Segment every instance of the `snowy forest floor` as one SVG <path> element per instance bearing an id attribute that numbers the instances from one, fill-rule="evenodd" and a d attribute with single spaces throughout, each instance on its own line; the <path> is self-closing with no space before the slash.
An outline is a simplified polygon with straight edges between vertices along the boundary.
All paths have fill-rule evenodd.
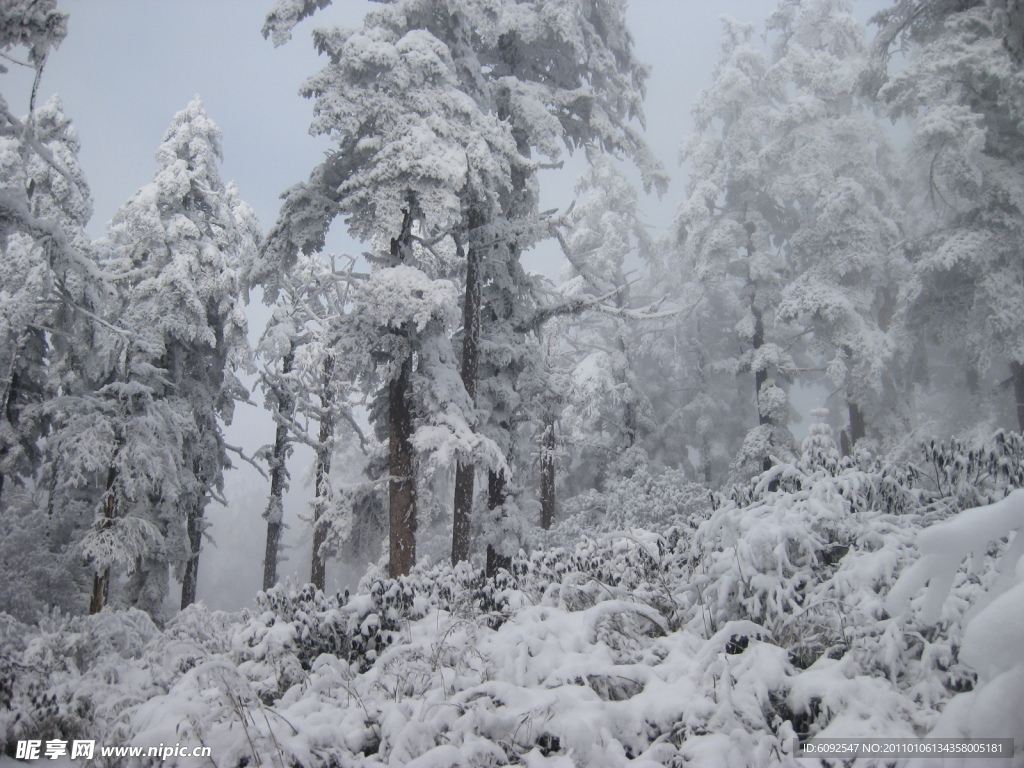
<path id="1" fill-rule="evenodd" d="M 258 596 L 256 609 L 226 614 L 194 604 L 159 629 L 146 613 L 132 609 L 78 617 L 49 614 L 33 626 L 0 614 L 0 742 L 11 757 L 19 739 L 95 739 L 98 746 L 209 745 L 216 766 L 530 766 L 790 766 L 823 764 L 794 756 L 796 740 L 807 737 L 1015 737 L 1016 756 L 980 761 L 984 766 L 1024 766 L 1024 584 L 1021 580 L 1024 514 L 1024 444 L 1018 435 L 998 435 L 981 448 L 928 445 L 919 463 L 900 466 L 838 458 L 834 451 L 806 451 L 800 462 L 780 466 L 727 495 L 707 496 L 669 473 L 652 477 L 641 467 L 511 561 L 511 569 L 491 578 L 469 563 L 418 566 L 409 576 L 392 580 L 371 569 L 353 595 L 278 587 Z M 178 758 L 105 764 L 211 765 L 209 759 Z M 898 761 L 857 759 L 856 766 L 893 765 Z M 971 758 L 911 765 L 971 765 Z"/>

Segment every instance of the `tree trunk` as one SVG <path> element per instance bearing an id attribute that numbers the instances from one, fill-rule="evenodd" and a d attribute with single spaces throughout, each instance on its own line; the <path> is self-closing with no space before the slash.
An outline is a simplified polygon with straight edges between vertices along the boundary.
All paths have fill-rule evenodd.
<path id="1" fill-rule="evenodd" d="M 467 248 L 467 265 L 463 320 L 463 341 L 461 375 L 462 381 L 471 403 L 475 406 L 479 361 L 479 341 L 481 325 L 481 248 L 477 242 L 482 218 L 475 208 L 470 210 L 468 217 Z M 459 459 L 456 470 L 453 515 L 453 534 L 451 555 L 452 565 L 468 558 L 470 542 L 470 525 L 474 495 L 475 465 Z"/>
<path id="2" fill-rule="evenodd" d="M 277 424 L 271 462 L 271 482 L 269 503 L 265 515 L 267 522 L 267 532 L 264 558 L 263 591 L 268 590 L 276 584 L 278 579 L 277 573 L 280 550 L 280 541 L 283 522 L 283 497 L 287 484 L 288 476 L 286 462 L 289 451 L 288 425 L 281 419 Z M 293 410 L 292 406 L 293 400 L 285 385 L 279 390 L 274 392 L 278 413 L 283 416 L 290 417 Z M 285 376 L 291 372 L 294 358 L 294 341 L 282 361 L 281 373 Z"/>
<path id="3" fill-rule="evenodd" d="M 459 460 L 456 470 L 455 480 L 451 561 L 453 565 L 461 561 L 468 559 L 470 546 L 470 531 L 472 510 L 475 488 L 475 465 Z"/>
<path id="4" fill-rule="evenodd" d="M 411 352 L 401 363 L 397 377 L 388 383 L 389 448 L 389 574 L 392 578 L 409 573 L 415 562 L 415 536 L 417 527 L 416 486 L 413 449 L 410 441 L 413 433 L 413 415 L 409 396 L 413 361 Z M 391 256 L 396 263 L 404 262 L 412 241 L 412 234 L 414 201 L 410 199 L 409 206 L 405 211 L 401 230 L 397 238 L 392 238 L 390 245 Z"/>
<path id="5" fill-rule="evenodd" d="M 617 330 L 617 342 L 624 364 L 621 375 L 616 377 L 616 382 L 625 391 L 629 392 L 632 397 L 636 395 L 635 389 L 629 386 L 629 373 L 632 367 L 629 352 L 629 346 L 625 337 L 625 327 L 621 324 Z M 638 421 L 636 403 L 631 400 L 625 404 L 623 417 L 626 443 L 626 448 L 631 448 L 636 444 L 638 437 Z M 627 309 L 630 303 L 628 293 L 628 282 L 625 275 L 620 271 L 617 276 L 616 282 L 625 288 L 616 295 L 616 304 L 619 309 Z"/>
<path id="6" fill-rule="evenodd" d="M 390 551 L 389 574 L 392 578 L 409 573 L 415 561 L 416 507 L 416 493 L 413 450 L 410 442 L 413 430 L 413 421 L 410 405 L 407 399 L 411 375 L 412 359 L 408 358 L 403 362 L 398 376 L 390 383 L 388 394 L 389 422 L 389 469 L 390 473 L 389 492 Z"/>
<path id="7" fill-rule="evenodd" d="M 17 372 L 12 370 L 9 379 L 8 385 L 5 390 L 1 413 L 2 412 L 13 433 L 16 434 L 17 430 L 15 423 L 16 417 L 16 411 L 15 406 L 18 396 L 19 381 Z M 2 496 L 5 479 L 5 474 L 0 470 L 0 499 Z M 17 359 L 16 356 L 12 363 L 12 369 Z"/>
<path id="8" fill-rule="evenodd" d="M 110 574 L 110 568 L 108 567 L 94 574 L 89 613 L 93 615 L 101 612 L 106 603 L 108 598 Z"/>
<path id="9" fill-rule="evenodd" d="M 1022 432 L 1024 432 L 1024 364 L 1017 362 L 1011 362 L 1010 368 L 1013 381 L 1013 385 L 1018 428 Z"/>
<path id="10" fill-rule="evenodd" d="M 759 426 L 764 426 L 773 424 L 771 418 L 761 412 L 760 403 L 760 395 L 763 385 L 767 382 L 768 376 L 767 369 L 754 370 L 755 392 L 755 402 L 757 406 Z M 752 347 L 755 353 L 764 345 L 764 329 L 762 313 L 752 307 L 754 319 L 754 332 L 752 342 Z M 770 457 L 765 456 L 762 461 L 762 471 L 771 470 L 772 464 Z"/>
<path id="11" fill-rule="evenodd" d="M 540 525 L 543 530 L 549 530 L 555 518 L 556 506 L 556 475 L 555 452 L 556 447 L 555 430 L 555 415 L 553 411 L 549 411 L 545 420 L 544 430 L 541 440 L 540 463 L 541 475 L 540 492 L 541 510 Z"/>
<path id="12" fill-rule="evenodd" d="M 182 583 L 181 610 L 195 602 L 197 589 L 199 557 L 201 552 L 205 499 L 203 495 L 194 500 L 193 505 L 188 511 L 187 522 L 187 532 L 191 553 L 189 558 L 186 562 Z"/>
<path id="13" fill-rule="evenodd" d="M 502 506 L 506 497 L 506 480 L 504 475 L 490 470 L 488 476 L 488 508 L 492 511 Z M 492 544 L 488 543 L 486 551 L 486 561 L 485 572 L 487 577 L 493 577 L 500 569 L 511 570 L 511 556 L 499 554 Z"/>
<path id="14" fill-rule="evenodd" d="M 94 574 L 92 592 L 89 611 L 90 615 L 99 613 L 107 603 L 110 578 L 110 568 L 108 566 Z M 116 501 L 114 486 L 117 475 L 117 469 L 112 465 L 108 470 L 105 493 L 103 501 L 101 527 L 109 527 L 114 519 L 116 512 Z"/>
<path id="15" fill-rule="evenodd" d="M 848 401 L 849 425 L 849 437 L 851 449 L 855 447 L 857 442 L 865 437 L 866 431 L 866 423 L 863 413 L 857 404 L 852 401 Z"/>
<path id="16" fill-rule="evenodd" d="M 321 392 L 321 417 L 315 475 L 315 494 L 313 528 L 313 539 L 311 557 L 311 582 L 317 589 L 324 590 L 326 578 L 325 561 L 319 552 L 326 538 L 326 529 L 319 523 L 330 494 L 329 478 L 333 448 L 334 423 L 330 413 L 331 400 L 329 386 L 333 370 L 333 359 L 328 357 L 324 364 L 324 379 Z"/>
<path id="17" fill-rule="evenodd" d="M 1004 0 L 1004 7 L 1008 23 L 1004 39 L 1006 46 L 1018 64 L 1024 61 L 1024 5 L 1018 0 Z"/>
<path id="18" fill-rule="evenodd" d="M 702 435 L 701 452 L 701 458 L 700 471 L 706 486 L 712 488 L 711 446 L 707 435 Z"/>

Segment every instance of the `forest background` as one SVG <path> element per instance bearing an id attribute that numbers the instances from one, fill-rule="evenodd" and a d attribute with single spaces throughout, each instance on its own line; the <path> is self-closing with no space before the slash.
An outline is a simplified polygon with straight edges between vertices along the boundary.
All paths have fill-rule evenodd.
<path id="1" fill-rule="evenodd" d="M 147 177 L 153 164 L 153 149 L 173 115 L 198 94 L 225 136 L 222 177 L 236 181 L 243 199 L 253 207 L 264 231 L 277 220 L 281 193 L 298 179 L 296 170 L 310 167 L 330 145 L 325 137 L 308 135 L 312 104 L 298 94 L 298 86 L 322 64 L 313 47 L 302 42 L 317 20 L 306 21 L 296 29 L 296 42 L 275 48 L 259 36 L 267 10 L 260 4 L 241 0 L 213 3 L 140 4 L 129 0 L 70 0 L 60 6 L 70 14 L 68 36 L 48 63 L 39 91 L 43 97 L 59 93 L 67 114 L 73 117 L 81 142 L 79 161 L 90 184 L 95 212 L 86 228 L 91 236 L 100 237 L 111 215 Z M 759 26 L 774 4 L 765 0 L 726 0 L 717 3 L 640 0 L 629 5 L 626 17 L 641 60 L 652 67 L 647 85 L 645 138 L 672 178 L 665 195 L 644 194 L 640 206 L 653 234 L 671 220 L 686 194 L 688 164 L 680 159 L 680 144 L 693 128 L 691 107 L 701 89 L 709 86 L 719 53 L 723 16 Z M 212 607 L 229 609 L 248 604 L 262 580 L 262 562 L 252 554 L 262 550 L 265 531 L 257 519 L 266 506 L 267 482 L 249 465 L 239 461 L 226 479 L 227 508 L 217 504 L 209 518 L 218 556 L 210 557 L 199 579 L 198 596 Z M 311 532 L 298 519 L 312 495 L 312 452 L 299 444 L 289 464 L 294 479 L 286 493 L 287 547 L 309 547 Z M 565 168 L 541 172 L 541 209 L 566 210 L 575 198 L 574 184 L 587 163 L 581 152 L 565 158 Z M 256 388 L 252 407 L 240 406 L 227 433 L 231 443 L 251 447 L 273 442 L 273 427 Z M 546 241 L 522 255 L 524 267 L 557 282 L 567 263 L 556 241 Z M 374 2 L 353 0 L 333 7 L 333 22 L 356 28 Z M 32 79 L 15 68 L 6 78 L 5 93 L 13 108 L 27 103 Z M 269 313 L 256 292 L 247 307 L 250 341 L 255 345 Z M 340 225 L 333 227 L 326 248 L 327 252 L 359 254 L 364 250 Z M 308 577 L 308 562 L 297 554 L 281 563 L 281 576 L 300 581 Z M 358 580 L 365 563 L 347 569 L 335 562 L 328 566 L 332 582 Z M 852 9 L 862 23 L 887 4 L 882 0 L 859 0 Z M 821 404 L 821 392 L 800 401 L 805 414 Z M 811 421 L 809 416 L 792 429 L 800 441 Z M 622 170 L 639 185 L 635 170 L 623 163 Z"/>
<path id="2" fill-rule="evenodd" d="M 1024 736 L 1024 535 L 1024 141 L 1024 8 L 1015 0 L 901 0 L 881 7 L 867 28 L 845 0 L 781 0 L 759 24 L 722 19 L 709 81 L 683 103 L 693 122 L 661 130 L 682 139 L 677 196 L 649 205 L 640 190 L 665 194 L 669 174 L 640 129 L 680 99 L 653 91 L 618 0 L 397 0 L 373 5 L 361 26 L 317 28 L 303 92 L 314 104 L 311 132 L 332 139 L 289 163 L 279 210 L 261 223 L 237 181 L 269 164 L 281 139 L 227 168 L 231 138 L 201 96 L 186 95 L 156 144 L 154 173 L 142 172 L 100 231 L 87 174 L 135 160 L 104 158 L 89 172 L 69 107 L 42 87 L 69 29 L 52 0 L 0 3 L 1 68 L 34 74 L 21 118 L 7 96 L 0 102 L 0 395 L 0 742 L 23 758 L 28 738 L 213 744 L 219 764 L 344 765 L 795 765 L 795 739 L 817 736 Z M 297 25 L 329 0 L 278 0 L 261 32 L 284 51 Z M 256 68 L 227 55 L 259 107 L 238 131 L 275 123 Z M 191 43 L 167 46 L 176 62 L 209 64 L 190 18 Z M 145 95 L 160 87 L 152 76 L 120 66 Z"/>

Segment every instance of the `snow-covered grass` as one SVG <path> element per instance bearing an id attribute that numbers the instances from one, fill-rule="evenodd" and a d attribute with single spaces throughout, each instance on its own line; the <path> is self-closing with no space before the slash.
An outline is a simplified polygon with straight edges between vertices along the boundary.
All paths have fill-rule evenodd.
<path id="1" fill-rule="evenodd" d="M 585 537 L 578 518 L 545 536 L 545 546 L 513 558 L 511 568 L 490 579 L 472 565 L 421 565 L 400 580 L 369 572 L 354 595 L 277 588 L 259 596 L 255 611 L 228 614 L 193 605 L 160 630 L 140 611 L 107 612 L 90 618 L 52 615 L 33 627 L 8 618 L 0 622 L 0 739 L 10 754 L 17 738 L 93 738 L 103 745 L 208 744 L 217 766 L 414 766 L 436 768 L 524 765 L 533 768 L 583 766 L 806 766 L 792 755 L 797 737 L 1011 736 L 1024 744 L 1022 546 L 1014 532 L 1024 524 L 1024 491 L 1013 491 L 1017 443 L 991 443 L 990 472 L 944 488 L 919 470 L 840 460 L 828 448 L 812 451 L 697 511 L 691 493 L 668 493 L 663 483 L 633 482 L 637 492 L 679 507 L 656 525 L 612 530 L 596 523 Z M 960 461 L 957 446 L 932 447 L 940 467 Z M 996 503 L 959 513 L 959 504 L 980 494 Z M 173 758 L 162 765 L 209 765 L 209 761 Z M 605 522 L 623 520 L 606 507 Z M 1021 753 L 1003 765 L 1024 765 Z"/>

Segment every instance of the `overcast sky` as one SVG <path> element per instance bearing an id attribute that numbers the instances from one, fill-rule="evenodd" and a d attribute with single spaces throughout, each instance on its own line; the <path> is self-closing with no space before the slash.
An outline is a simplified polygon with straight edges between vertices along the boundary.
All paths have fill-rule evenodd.
<path id="1" fill-rule="evenodd" d="M 96 202 L 90 233 L 98 237 L 114 212 L 155 171 L 154 152 L 173 114 L 198 94 L 224 134 L 223 178 L 236 181 L 243 197 L 254 207 L 265 229 L 274 223 L 281 191 L 305 177 L 329 145 L 326 139 L 308 136 L 312 104 L 296 94 L 301 83 L 322 66 L 308 35 L 314 26 L 331 23 L 357 27 L 372 3 L 367 0 L 336 0 L 335 5 L 299 26 L 291 43 L 276 49 L 259 34 L 271 0 L 64 0 L 58 5 L 70 13 L 69 36 L 49 61 L 40 96 L 59 93 L 81 136 L 81 159 Z M 759 22 L 774 4 L 765 0 L 634 0 L 628 13 L 640 58 L 653 66 L 648 99 L 648 139 L 674 177 L 679 144 L 689 128 L 689 106 L 699 89 L 707 84 L 717 53 L 721 15 Z M 545 207 L 566 207 L 580 164 L 570 162 L 565 172 L 545 179 Z M 679 200 L 683 181 L 676 177 L 666 201 L 651 208 L 651 224 L 662 225 Z M 336 249 L 359 247 L 343 238 L 334 239 Z M 9 98 L 15 111 L 24 111 L 24 102 Z M 539 262 L 533 267 L 548 272 L 551 267 Z"/>
<path id="2" fill-rule="evenodd" d="M 70 13 L 68 38 L 50 58 L 41 86 L 40 99 L 58 93 L 83 142 L 80 160 L 92 190 L 96 208 L 89 232 L 98 237 L 117 208 L 156 171 L 154 153 L 171 118 L 198 94 L 223 133 L 223 179 L 236 181 L 242 198 L 255 208 L 265 232 L 275 222 L 280 192 L 305 178 L 329 145 L 326 139 L 308 136 L 312 105 L 296 94 L 301 83 L 323 65 L 310 44 L 310 30 L 319 25 L 359 26 L 367 9 L 375 5 L 367 0 L 335 0 L 335 5 L 298 27 L 291 43 L 276 49 L 259 34 L 270 0 L 60 0 L 59 7 Z M 719 45 L 722 15 L 759 24 L 774 6 L 773 0 L 633 0 L 628 16 L 639 58 L 654 67 L 648 84 L 647 137 L 673 178 L 665 200 L 648 199 L 645 208 L 647 219 L 657 232 L 666 226 L 681 198 L 686 181 L 677 164 L 678 148 L 691 126 L 689 108 L 699 90 L 709 84 Z M 200 597 L 213 607 L 238 607 L 259 588 L 264 530 L 260 515 L 266 502 L 267 484 L 246 466 L 229 479 L 230 510 L 211 509 L 219 548 L 239 552 L 242 558 L 219 558 L 209 551 L 200 564 Z M 310 494 L 301 474 L 308 457 L 300 456 L 293 471 L 293 490 L 286 513 L 299 548 L 281 570 L 307 579 L 309 535 L 296 517 Z M 230 438 L 251 450 L 272 440 L 272 426 L 258 409 L 240 407 Z M 578 158 L 542 179 L 542 207 L 566 209 L 581 165 Z M 527 256 L 527 268 L 556 278 L 562 266 L 557 250 L 549 246 Z M 27 88 L 10 83 L 13 75 L 4 78 L 4 94 L 16 115 L 27 109 Z M 328 243 L 331 251 L 359 252 L 361 248 L 339 232 Z M 857 13 L 864 18 L 883 3 L 879 0 L 857 0 Z M 254 309 L 250 322 L 256 331 L 265 315 Z"/>

